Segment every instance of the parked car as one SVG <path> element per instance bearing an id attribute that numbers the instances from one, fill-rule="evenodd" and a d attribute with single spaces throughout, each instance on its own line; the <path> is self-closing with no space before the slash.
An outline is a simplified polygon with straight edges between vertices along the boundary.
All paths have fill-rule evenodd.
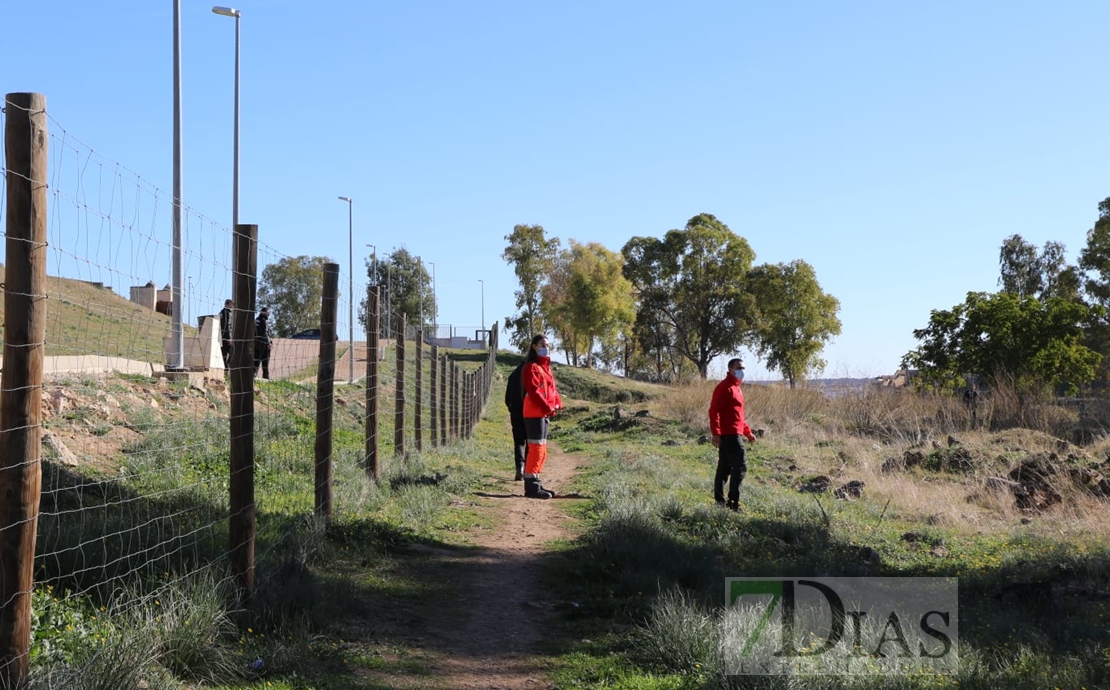
<path id="1" fill-rule="evenodd" d="M 291 336 L 292 339 L 306 339 L 319 340 L 321 336 L 320 329 L 307 329 Z"/>

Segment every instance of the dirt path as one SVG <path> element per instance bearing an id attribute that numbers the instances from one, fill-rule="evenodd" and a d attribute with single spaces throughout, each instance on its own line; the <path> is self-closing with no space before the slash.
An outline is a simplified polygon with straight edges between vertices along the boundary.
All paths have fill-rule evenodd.
<path id="1" fill-rule="evenodd" d="M 562 511 L 563 498 L 540 500 L 523 498 L 522 482 L 513 482 L 508 474 L 501 490 L 480 493 L 493 515 L 492 528 L 475 532 L 471 541 L 479 548 L 457 559 L 460 603 L 436 627 L 428 646 L 442 653 L 439 674 L 445 687 L 511 690 L 550 688 L 539 661 L 538 648 L 548 634 L 558 603 L 545 594 L 542 584 L 542 558 L 547 542 L 570 535 L 570 518 Z M 551 445 L 543 477 L 544 484 L 560 495 L 560 488 L 568 485 L 579 467 L 580 460 Z"/>

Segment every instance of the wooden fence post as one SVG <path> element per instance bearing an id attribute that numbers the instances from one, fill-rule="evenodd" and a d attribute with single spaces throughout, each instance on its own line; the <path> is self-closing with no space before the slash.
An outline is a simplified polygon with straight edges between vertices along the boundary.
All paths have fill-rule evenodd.
<path id="1" fill-rule="evenodd" d="M 364 430 L 365 440 L 365 468 L 369 478 L 376 482 L 380 480 L 378 424 L 379 355 L 380 337 L 380 287 L 375 286 L 368 289 L 367 328 L 367 340 L 366 407 L 367 411 Z"/>
<path id="2" fill-rule="evenodd" d="M 236 225 L 233 240 L 233 343 L 230 378 L 230 414 L 229 549 L 232 572 L 237 584 L 240 604 L 244 608 L 253 594 L 255 574 L 254 568 L 256 520 L 254 498 L 254 381 L 255 375 L 254 348 L 257 272 L 257 225 Z"/>
<path id="3" fill-rule="evenodd" d="M 431 444 L 433 448 L 440 446 L 439 435 L 439 424 L 438 415 L 439 407 L 437 403 L 439 395 L 439 364 L 438 345 L 431 345 L 430 362 L 429 402 L 430 434 Z"/>
<path id="4" fill-rule="evenodd" d="M 451 411 L 451 415 L 449 423 L 451 438 L 457 441 L 459 437 L 459 412 L 458 379 L 459 371 L 458 366 L 454 361 L 450 361 L 450 388 L 449 392 Z"/>
<path id="5" fill-rule="evenodd" d="M 423 324 L 421 324 L 416 337 L 414 357 L 415 363 L 415 390 L 414 413 L 414 438 L 415 448 L 417 452 L 423 451 L 423 339 Z"/>
<path id="6" fill-rule="evenodd" d="M 405 389 L 406 385 L 405 376 L 405 357 L 406 317 L 402 314 L 397 317 L 396 350 L 396 373 L 395 406 L 394 453 L 397 457 L 405 457 Z"/>
<path id="7" fill-rule="evenodd" d="M 464 373 L 463 383 L 465 419 L 465 425 L 464 438 L 471 439 L 474 420 L 473 392 L 474 386 L 474 376 L 473 372 Z"/>
<path id="8" fill-rule="evenodd" d="M 315 514 L 329 519 L 332 515 L 333 441 L 334 382 L 336 345 L 336 324 L 338 292 L 339 264 L 328 263 L 323 266 L 323 288 L 322 293 L 316 411 L 315 462 Z"/>
<path id="9" fill-rule="evenodd" d="M 447 392 L 448 388 L 449 372 L 449 362 L 448 357 L 444 356 L 441 367 L 440 382 L 440 417 L 439 421 L 440 433 L 443 445 L 448 445 L 448 428 L 449 400 Z"/>
<path id="10" fill-rule="evenodd" d="M 41 489 L 41 403 L 46 323 L 47 197 L 48 134 L 45 95 L 33 93 L 10 93 L 5 96 L 6 207 L 6 247 L 4 291 L 3 369 L 0 389 L 0 535 L 0 679 L 5 687 L 18 687 L 28 673 L 31 630 L 33 570 Z"/>

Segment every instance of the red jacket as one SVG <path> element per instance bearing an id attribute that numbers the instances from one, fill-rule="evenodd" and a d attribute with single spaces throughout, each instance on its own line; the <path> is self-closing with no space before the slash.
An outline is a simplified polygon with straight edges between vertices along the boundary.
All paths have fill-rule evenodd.
<path id="1" fill-rule="evenodd" d="M 528 418 L 537 418 L 548 417 L 561 407 L 561 399 L 557 390 L 553 376 L 550 369 L 550 357 L 537 357 L 535 361 L 526 363 L 522 372 L 521 379 L 525 394 L 524 398 L 523 417 Z"/>
<path id="2" fill-rule="evenodd" d="M 742 435 L 750 441 L 754 441 L 755 437 L 744 416 L 744 399 L 741 387 L 741 382 L 730 373 L 714 389 L 709 409 L 709 421 L 711 434 L 715 436 L 728 435 Z"/>

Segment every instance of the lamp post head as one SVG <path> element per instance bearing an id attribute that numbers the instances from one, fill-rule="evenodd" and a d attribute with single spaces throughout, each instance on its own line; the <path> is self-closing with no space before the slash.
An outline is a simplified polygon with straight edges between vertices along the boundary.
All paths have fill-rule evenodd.
<path id="1" fill-rule="evenodd" d="M 353 199 L 350 198 L 345 196 L 339 196 L 338 199 L 349 203 L 353 202 Z"/>
<path id="2" fill-rule="evenodd" d="M 212 9 L 213 13 L 225 16 L 233 17 L 237 19 L 241 17 L 241 11 L 237 9 L 219 6 L 214 6 Z"/>

